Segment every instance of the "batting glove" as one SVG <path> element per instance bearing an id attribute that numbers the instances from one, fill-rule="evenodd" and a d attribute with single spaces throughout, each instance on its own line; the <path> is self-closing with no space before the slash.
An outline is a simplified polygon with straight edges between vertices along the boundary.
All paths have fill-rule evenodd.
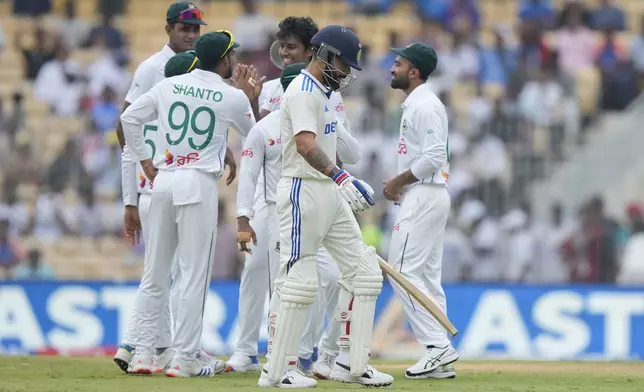
<path id="1" fill-rule="evenodd" d="M 341 170 L 332 177 L 332 178 L 339 187 L 341 195 L 346 200 L 353 211 L 355 213 L 366 211 L 376 204 L 373 197 L 374 193 L 373 189 L 365 182 L 357 179 L 352 176 L 345 170 Z"/>

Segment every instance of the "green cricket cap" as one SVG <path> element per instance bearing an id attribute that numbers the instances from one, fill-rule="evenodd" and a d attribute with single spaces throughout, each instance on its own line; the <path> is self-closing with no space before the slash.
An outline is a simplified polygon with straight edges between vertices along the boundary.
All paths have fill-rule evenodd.
<path id="1" fill-rule="evenodd" d="M 286 66 L 283 70 L 280 77 L 280 82 L 283 88 L 283 91 L 285 91 L 289 85 L 301 72 L 301 71 L 307 67 L 307 63 L 302 62 L 300 63 L 296 63 Z"/>
<path id="2" fill-rule="evenodd" d="M 164 72 L 166 78 L 180 75 L 191 72 L 191 71 L 199 66 L 199 60 L 194 51 L 188 51 L 181 53 L 179 53 L 170 58 L 166 64 Z"/>
<path id="3" fill-rule="evenodd" d="M 231 32 L 227 30 L 220 30 L 215 32 L 209 32 L 200 36 L 195 42 L 195 52 L 202 66 L 208 68 L 214 66 L 232 50 L 240 46 L 236 43 Z"/>
<path id="4" fill-rule="evenodd" d="M 179 1 L 170 5 L 167 11 L 166 18 L 167 23 L 178 23 L 202 25 L 207 25 L 203 20 L 204 14 L 195 4 L 187 1 Z"/>
<path id="5" fill-rule="evenodd" d="M 392 52 L 410 61 L 413 65 L 413 66 L 419 70 L 422 77 L 427 78 L 436 69 L 437 63 L 437 55 L 433 48 L 427 45 L 420 43 L 414 43 L 402 48 L 391 48 Z"/>

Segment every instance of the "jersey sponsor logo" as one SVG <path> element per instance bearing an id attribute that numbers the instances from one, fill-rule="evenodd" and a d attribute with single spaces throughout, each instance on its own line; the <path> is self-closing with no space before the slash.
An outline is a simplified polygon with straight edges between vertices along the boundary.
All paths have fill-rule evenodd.
<path id="1" fill-rule="evenodd" d="M 146 185 L 147 179 L 142 171 L 139 175 L 139 187 L 142 189 L 144 189 Z"/>
<path id="2" fill-rule="evenodd" d="M 242 157 L 246 156 L 250 158 L 254 157 L 253 156 L 253 152 L 252 148 L 246 148 L 244 149 L 243 149 L 241 157 L 242 155 Z"/>
<path id="3" fill-rule="evenodd" d="M 192 152 L 184 156 L 177 156 L 177 158 L 176 162 L 178 166 L 182 166 L 191 163 L 199 161 L 200 157 L 198 152 Z"/>
<path id="4" fill-rule="evenodd" d="M 279 96 L 274 96 L 269 99 L 269 103 L 272 104 L 279 104 L 281 101 L 281 97 Z"/>
<path id="5" fill-rule="evenodd" d="M 405 138 L 401 136 L 401 137 L 398 144 L 398 154 L 401 155 L 407 155 L 407 148 L 406 143 L 404 139 Z"/>
<path id="6" fill-rule="evenodd" d="M 343 103 L 338 103 L 335 107 L 335 111 L 338 112 L 343 112 L 344 110 L 344 108 Z"/>
<path id="7" fill-rule="evenodd" d="M 393 231 L 399 231 L 400 229 L 400 225 L 401 224 L 397 223 L 393 226 Z"/>
<path id="8" fill-rule="evenodd" d="M 324 133 L 325 135 L 328 134 L 335 133 L 337 129 L 337 121 L 334 121 L 325 125 L 325 129 Z"/>
<path id="9" fill-rule="evenodd" d="M 276 144 L 281 144 L 281 138 L 274 139 L 270 137 L 269 136 L 268 141 L 269 146 L 272 146 Z"/>
<path id="10" fill-rule="evenodd" d="M 440 171 L 442 176 L 447 183 L 449 176 L 449 174 L 448 173 L 442 170 Z"/>
<path id="11" fill-rule="evenodd" d="M 166 165 L 170 165 L 174 163 L 174 156 L 166 149 L 164 154 L 165 162 Z"/>

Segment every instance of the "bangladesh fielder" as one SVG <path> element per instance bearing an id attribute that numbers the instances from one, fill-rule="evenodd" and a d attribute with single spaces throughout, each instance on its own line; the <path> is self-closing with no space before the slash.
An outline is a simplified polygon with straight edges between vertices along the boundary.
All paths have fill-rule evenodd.
<path id="1" fill-rule="evenodd" d="M 280 270 L 271 304 L 271 328 L 268 361 L 262 370 L 258 385 L 264 387 L 315 387 L 316 381 L 305 376 L 297 367 L 300 340 L 318 291 L 317 252 L 323 243 L 341 269 L 338 315 L 343 325 L 340 341 L 341 351 L 336 363 L 342 372 L 333 378 L 374 386 L 387 386 L 393 382 L 393 378 L 376 370 L 368 365 L 376 300 L 382 288 L 382 277 L 374 247 L 367 247 L 362 240 L 360 229 L 353 214 L 371 208 L 375 203 L 369 186 L 338 167 L 331 159 L 335 160 L 338 122 L 333 112 L 329 110 L 329 95 L 352 83 L 351 68 L 359 70 L 360 43 L 358 38 L 351 30 L 341 26 L 331 25 L 320 30 L 311 40 L 314 56 L 308 67 L 293 80 L 284 94 L 280 111 L 282 154 L 282 177 L 277 186 L 276 207 L 280 222 Z"/>
<path id="2" fill-rule="evenodd" d="M 193 49 L 195 39 L 200 35 L 200 25 L 205 25 L 202 12 L 191 3 L 183 1 L 171 4 L 167 11 L 166 18 L 167 25 L 165 29 L 170 41 L 163 49 L 141 63 L 135 72 L 133 81 L 126 97 L 124 110 L 139 97 L 147 92 L 165 77 L 164 72 L 167 61 L 176 54 Z M 146 224 L 150 202 L 151 183 L 144 173 L 139 163 L 131 159 L 129 148 L 125 143 L 120 122 L 117 126 L 117 134 L 122 150 L 122 185 L 125 210 L 125 230 L 134 243 L 138 243 L 143 226 L 143 238 L 147 237 Z M 153 360 L 158 372 L 166 367 L 174 355 L 171 350 L 167 350 L 171 345 L 172 339 L 171 316 L 171 304 L 176 308 L 175 294 L 161 317 L 158 330 L 157 355 Z M 129 317 L 123 341 L 114 357 L 114 362 L 126 373 L 133 356 L 133 351 L 138 334 L 138 316 L 136 311 Z M 156 119 L 142 126 L 150 158 L 157 152 L 156 143 L 157 123 Z M 231 151 L 227 156 L 232 172 L 234 164 Z M 220 371 L 224 366 L 219 360 L 212 365 Z"/>
<path id="3" fill-rule="evenodd" d="M 254 72 L 245 66 L 238 66 L 237 89 L 223 80 L 231 77 L 235 68 L 234 50 L 237 46 L 230 32 L 223 30 L 202 35 L 194 44 L 201 68 L 190 73 L 163 80 L 129 106 L 121 117 L 126 141 L 134 155 L 139 159 L 146 174 L 153 182 L 149 218 L 148 249 L 137 309 L 139 316 L 139 337 L 136 348 L 137 356 L 132 371 L 137 374 L 149 374 L 152 370 L 152 359 L 154 352 L 155 329 L 163 307 L 168 298 L 173 255 L 178 249 L 179 263 L 178 300 L 173 343 L 175 354 L 166 372 L 167 376 L 178 377 L 212 376 L 215 371 L 210 361 L 201 358 L 199 349 L 203 325 L 203 311 L 209 287 L 217 226 L 218 200 L 217 180 L 224 174 L 224 161 L 229 126 L 246 135 L 255 122 L 249 100 L 257 97 L 262 82 L 254 83 Z M 154 162 L 148 157 L 141 125 L 159 117 L 158 146 L 163 152 L 155 155 Z"/>
<path id="4" fill-rule="evenodd" d="M 391 49 L 397 56 L 391 70 L 391 88 L 403 90 L 407 96 L 402 106 L 403 110 L 398 148 L 398 176 L 384 183 L 384 196 L 388 199 L 399 203 L 400 207 L 392 235 L 388 261 L 412 283 L 422 291 L 436 298 L 442 308 L 446 309 L 446 299 L 441 283 L 441 274 L 445 228 L 451 204 L 446 188 L 449 170 L 448 119 L 444 106 L 426 82 L 428 77 L 436 68 L 437 58 L 435 51 L 425 44 L 415 43 L 403 48 Z M 452 378 L 456 375 L 452 364 L 459 356 L 450 343 L 446 332 L 434 317 L 417 303 L 394 281 L 389 279 L 403 307 L 418 342 L 426 347 L 426 354 L 414 365 L 406 370 L 406 378 Z"/>
<path id="5" fill-rule="evenodd" d="M 279 238 L 269 239 L 270 228 L 266 200 L 268 196 L 265 182 L 270 176 L 261 168 L 256 187 L 254 205 L 238 205 L 238 232 L 243 233 L 255 233 L 256 242 L 251 253 L 247 254 L 240 286 L 239 313 L 240 337 L 235 352 L 227 363 L 226 371 L 246 372 L 258 369 L 257 346 L 267 289 L 270 295 L 278 266 L 269 260 L 278 260 L 279 250 Z M 311 308 L 311 314 L 301 346 L 299 364 L 307 373 L 311 373 L 311 363 L 317 360 L 317 345 L 324 330 L 324 317 L 325 311 L 332 317 L 336 308 L 339 289 L 337 282 L 340 276 L 340 271 L 323 246 L 318 254 L 318 269 L 321 288 L 319 298 Z M 287 17 L 279 23 L 278 39 L 272 47 L 279 46 L 278 54 L 271 53 L 276 66 L 281 67 L 300 62 L 309 62 L 312 57 L 311 39 L 319 30 L 313 19 L 306 17 Z M 340 333 L 338 323 L 330 323 L 322 342 L 322 348 L 319 362 L 313 368 L 319 374 L 328 377 L 339 350 L 337 343 Z M 262 117 L 279 109 L 284 89 L 279 78 L 265 83 L 259 98 L 260 112 Z M 339 121 L 349 130 L 349 125 L 344 114 L 344 106 L 340 93 L 332 92 L 330 99 L 329 109 L 334 111 Z M 247 149 L 242 156 L 248 156 L 251 152 Z M 242 195 L 246 201 L 249 195 Z M 350 153 L 355 155 L 357 151 Z"/>

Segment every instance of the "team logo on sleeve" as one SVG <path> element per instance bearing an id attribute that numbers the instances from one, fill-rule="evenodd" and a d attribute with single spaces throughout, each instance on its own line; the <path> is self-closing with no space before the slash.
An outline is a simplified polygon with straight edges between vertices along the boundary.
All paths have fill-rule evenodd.
<path id="1" fill-rule="evenodd" d="M 344 111 L 344 107 L 342 102 L 338 103 L 335 107 L 335 111 L 338 112 L 342 112 Z"/>
<path id="2" fill-rule="evenodd" d="M 270 137 L 269 136 L 268 141 L 269 146 L 272 146 L 276 144 L 281 144 L 281 138 L 274 139 Z"/>
<path id="3" fill-rule="evenodd" d="M 407 148 L 406 143 L 404 137 L 401 136 L 399 141 L 398 148 L 398 154 L 401 155 L 407 155 Z"/>

